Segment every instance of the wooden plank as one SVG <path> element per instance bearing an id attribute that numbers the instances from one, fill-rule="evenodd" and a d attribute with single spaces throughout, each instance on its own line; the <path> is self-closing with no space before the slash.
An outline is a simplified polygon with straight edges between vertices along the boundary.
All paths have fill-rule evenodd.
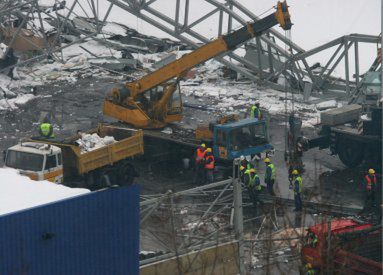
<path id="1" fill-rule="evenodd" d="M 239 274 L 238 251 L 238 242 L 234 242 L 226 243 L 198 251 L 194 251 L 187 254 L 146 265 L 140 267 L 140 275 L 166 274 L 182 274 L 187 275 L 220 274 L 224 275 Z"/>

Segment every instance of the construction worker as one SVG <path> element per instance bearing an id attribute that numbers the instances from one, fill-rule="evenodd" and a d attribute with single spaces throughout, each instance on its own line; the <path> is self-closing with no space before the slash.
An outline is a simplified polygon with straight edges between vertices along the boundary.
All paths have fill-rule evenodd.
<path id="1" fill-rule="evenodd" d="M 305 266 L 305 270 L 306 269 L 305 275 L 315 275 L 316 273 L 314 269 L 313 268 L 311 263 L 307 263 Z"/>
<path id="2" fill-rule="evenodd" d="M 259 107 L 260 106 L 259 102 L 256 102 L 250 109 L 250 115 L 249 117 L 251 118 L 262 119 L 262 115 Z"/>
<path id="3" fill-rule="evenodd" d="M 206 146 L 203 142 L 197 149 L 196 152 L 196 156 L 195 167 L 196 171 L 194 181 L 195 184 L 203 184 L 205 180 L 204 166 L 206 151 Z"/>
<path id="4" fill-rule="evenodd" d="M 256 172 L 255 169 L 251 168 L 252 169 L 247 169 L 244 174 L 244 182 L 246 187 L 248 191 L 249 196 L 253 203 L 254 208 L 256 208 L 257 203 L 258 199 L 258 192 L 260 192 L 261 188 L 260 181 L 259 177 Z"/>
<path id="5" fill-rule="evenodd" d="M 292 171 L 293 179 L 293 183 L 295 207 L 294 211 L 301 211 L 302 209 L 302 202 L 301 198 L 302 188 L 302 179 L 300 175 L 299 174 L 298 169 L 297 171 L 296 169 Z"/>
<path id="6" fill-rule="evenodd" d="M 264 162 L 266 166 L 265 181 L 266 186 L 267 184 L 267 189 L 270 195 L 275 195 L 273 188 L 273 186 L 275 182 L 276 175 L 275 171 L 275 167 L 274 164 L 272 164 L 269 158 L 265 158 L 264 161 Z"/>
<path id="7" fill-rule="evenodd" d="M 309 240 L 312 247 L 315 248 L 318 242 L 318 239 L 316 235 L 312 232 L 310 232 L 309 235 Z"/>
<path id="8" fill-rule="evenodd" d="M 251 169 L 251 165 L 252 166 L 250 162 L 242 155 L 241 157 L 240 155 L 240 165 L 246 168 L 246 170 L 249 169 Z"/>
<path id="9" fill-rule="evenodd" d="M 39 132 L 42 137 L 47 138 L 53 138 L 55 137 L 53 133 L 53 128 L 48 118 L 44 118 L 43 122 L 39 127 Z"/>
<path id="10" fill-rule="evenodd" d="M 214 177 L 215 159 L 211 148 L 207 148 L 206 150 L 205 163 L 205 178 L 207 179 L 208 183 L 210 183 L 214 182 Z"/>
<path id="11" fill-rule="evenodd" d="M 376 190 L 377 179 L 375 174 L 375 170 L 371 168 L 371 169 L 368 170 L 368 172 L 364 178 L 364 180 L 366 187 L 366 194 L 365 207 L 376 206 L 375 196 Z"/>

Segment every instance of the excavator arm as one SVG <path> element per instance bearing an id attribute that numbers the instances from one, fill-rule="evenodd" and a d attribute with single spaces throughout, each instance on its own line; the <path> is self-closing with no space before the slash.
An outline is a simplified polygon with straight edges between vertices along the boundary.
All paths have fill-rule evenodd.
<path id="1" fill-rule="evenodd" d="M 222 36 L 210 42 L 153 72 L 135 81 L 127 83 L 122 88 L 115 88 L 108 94 L 103 107 L 104 114 L 118 119 L 124 121 L 137 127 L 152 128 L 159 128 L 164 126 L 169 122 L 182 120 L 182 115 L 173 115 L 171 119 L 167 119 L 166 110 L 167 102 L 172 99 L 173 94 L 176 90 L 174 83 L 167 83 L 170 79 L 177 78 L 177 82 L 190 69 L 208 60 L 234 49 L 245 42 L 278 24 L 285 30 L 289 30 L 292 26 L 286 1 L 282 2 L 278 1 L 277 8 L 275 12 L 266 17 L 255 22 L 249 23 L 245 26 L 228 34 Z M 157 101 L 149 103 L 149 106 L 143 106 L 136 101 L 138 96 L 148 91 L 156 88 L 161 85 L 163 86 L 163 97 Z"/>

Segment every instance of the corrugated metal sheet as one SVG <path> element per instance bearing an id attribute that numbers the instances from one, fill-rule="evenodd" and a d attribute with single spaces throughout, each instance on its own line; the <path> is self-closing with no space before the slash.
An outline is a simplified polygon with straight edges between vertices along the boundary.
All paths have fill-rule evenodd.
<path id="1" fill-rule="evenodd" d="M 139 266 L 138 252 L 139 248 L 139 186 L 131 186 L 90 193 L 82 196 L 11 214 L 0 217 L 0 274 L 11 275 L 15 274 L 44 275 L 77 274 L 81 275 L 138 274 Z"/>

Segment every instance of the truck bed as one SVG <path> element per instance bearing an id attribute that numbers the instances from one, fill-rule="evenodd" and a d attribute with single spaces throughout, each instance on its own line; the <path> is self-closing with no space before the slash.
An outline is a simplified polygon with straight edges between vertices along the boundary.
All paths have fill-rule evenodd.
<path id="1" fill-rule="evenodd" d="M 58 146 L 62 149 L 64 169 L 64 177 L 80 175 L 105 166 L 113 164 L 123 159 L 136 156 L 144 153 L 144 147 L 143 134 L 142 130 L 137 130 L 123 127 L 119 127 L 108 125 L 100 125 L 99 127 L 85 132 L 89 134 L 97 133 L 100 137 L 113 136 L 116 142 L 88 152 L 82 152 L 76 143 L 76 140 L 80 138 L 78 135 L 65 138 L 60 140 L 56 139 L 37 139 L 40 141 Z"/>

